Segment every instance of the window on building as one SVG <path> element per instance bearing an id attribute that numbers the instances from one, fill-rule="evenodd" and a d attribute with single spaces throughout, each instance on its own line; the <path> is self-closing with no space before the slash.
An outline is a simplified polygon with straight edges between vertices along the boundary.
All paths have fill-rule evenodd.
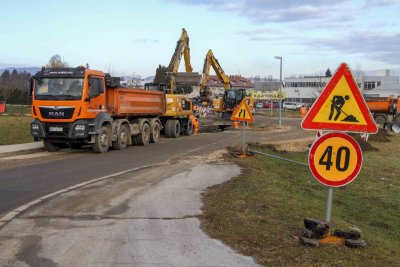
<path id="1" fill-rule="evenodd" d="M 364 90 L 370 90 L 375 88 L 375 82 L 364 82 Z"/>

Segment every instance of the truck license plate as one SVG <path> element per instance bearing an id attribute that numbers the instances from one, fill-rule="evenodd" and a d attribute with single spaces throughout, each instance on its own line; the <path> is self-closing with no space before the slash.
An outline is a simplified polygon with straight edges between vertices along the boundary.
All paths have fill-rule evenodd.
<path id="1" fill-rule="evenodd" d="M 54 132 L 63 132 L 63 128 L 61 127 L 49 127 L 49 131 Z"/>

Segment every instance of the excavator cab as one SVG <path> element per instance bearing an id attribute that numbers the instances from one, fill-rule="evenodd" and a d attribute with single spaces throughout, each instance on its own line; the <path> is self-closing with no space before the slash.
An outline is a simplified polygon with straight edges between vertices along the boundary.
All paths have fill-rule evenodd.
<path id="1" fill-rule="evenodd" d="M 224 103 L 223 102 L 224 107 L 227 111 L 231 111 L 235 109 L 246 96 L 246 89 L 244 89 L 240 88 L 242 89 L 231 89 L 225 92 Z"/>

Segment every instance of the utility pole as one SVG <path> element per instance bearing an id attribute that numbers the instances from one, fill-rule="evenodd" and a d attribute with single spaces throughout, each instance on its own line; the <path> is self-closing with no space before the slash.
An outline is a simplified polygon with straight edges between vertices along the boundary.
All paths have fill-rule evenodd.
<path id="1" fill-rule="evenodd" d="M 275 56 L 275 58 L 280 60 L 280 81 L 279 98 L 279 128 L 281 128 L 282 124 L 282 57 L 280 56 Z"/>

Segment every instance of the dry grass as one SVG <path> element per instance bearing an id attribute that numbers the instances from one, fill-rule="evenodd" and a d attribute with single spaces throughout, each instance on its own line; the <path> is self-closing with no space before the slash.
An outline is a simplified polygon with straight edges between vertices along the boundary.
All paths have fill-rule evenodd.
<path id="1" fill-rule="evenodd" d="M 298 236 L 304 228 L 303 221 L 304 217 L 324 218 L 326 187 L 318 183 L 311 175 L 307 167 L 292 164 L 274 159 L 258 156 L 251 159 L 242 159 L 228 158 L 244 168 L 244 173 L 223 184 L 212 187 L 204 196 L 204 217 L 202 223 L 203 229 L 214 238 L 219 239 L 241 253 L 255 258 L 258 263 L 270 266 L 397 266 L 400 262 L 400 196 L 399 160 L 396 156 L 400 148 L 400 135 L 386 135 L 382 133 L 371 138 L 370 146 L 364 154 L 364 161 L 361 173 L 354 182 L 344 187 L 334 190 L 333 229 L 345 229 L 350 226 L 356 226 L 362 230 L 362 238 L 368 242 L 368 247 L 364 249 L 351 249 L 343 246 L 333 247 L 308 248 L 299 245 Z M 302 162 L 307 162 L 307 152 L 280 152 L 270 147 L 257 147 L 256 149 L 290 158 Z"/>
<path id="2" fill-rule="evenodd" d="M 30 132 L 30 124 L 32 120 L 31 116 L 11 115 L 2 115 L 0 118 L 0 145 L 18 144 L 21 143 L 33 142 L 33 138 Z"/>

